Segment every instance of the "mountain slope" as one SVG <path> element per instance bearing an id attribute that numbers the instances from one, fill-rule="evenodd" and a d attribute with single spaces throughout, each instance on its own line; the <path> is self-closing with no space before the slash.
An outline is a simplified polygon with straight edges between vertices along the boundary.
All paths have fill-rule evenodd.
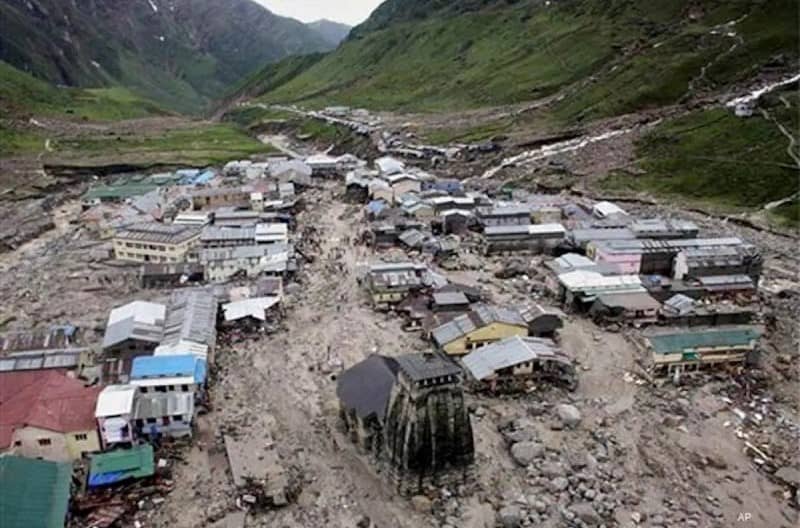
<path id="1" fill-rule="evenodd" d="M 755 1 L 751 0 L 664 0 L 655 4 L 628 0 L 561 0 L 557 2 L 489 0 L 388 0 L 363 24 L 353 29 L 348 39 L 335 51 L 282 86 L 264 95 L 264 100 L 310 104 L 339 103 L 386 109 L 448 110 L 523 102 L 554 94 L 569 86 L 573 89 L 557 115 L 569 120 L 584 118 L 587 107 L 593 118 L 607 116 L 680 101 L 689 91 L 716 90 L 747 78 L 776 60 L 785 69 L 797 68 L 797 4 L 792 0 Z"/>
<path id="2" fill-rule="evenodd" d="M 309 23 L 306 25 L 319 34 L 327 42 L 333 47 L 338 46 L 342 41 L 346 39 L 352 28 L 348 25 L 324 19 L 323 19 Z"/>
<path id="3" fill-rule="evenodd" d="M 0 34 L 0 59 L 51 83 L 82 87 L 122 85 L 181 111 L 196 111 L 268 62 L 273 62 L 293 54 L 327 50 L 334 47 L 316 32 L 297 21 L 277 16 L 250 0 L 82 0 L 78 2 L 57 0 L 0 0 L 0 17 L 3 21 L 3 30 Z"/>

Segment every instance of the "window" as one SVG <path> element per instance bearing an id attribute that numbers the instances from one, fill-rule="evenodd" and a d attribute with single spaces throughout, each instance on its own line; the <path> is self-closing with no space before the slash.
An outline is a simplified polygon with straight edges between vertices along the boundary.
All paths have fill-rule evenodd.
<path id="1" fill-rule="evenodd" d="M 164 426 L 168 426 L 170 423 L 170 417 L 166 416 L 162 418 L 162 423 Z"/>
<path id="2" fill-rule="evenodd" d="M 88 439 L 88 435 L 84 433 L 78 433 L 80 434 L 75 434 L 74 437 L 76 441 L 85 441 Z"/>
<path id="3" fill-rule="evenodd" d="M 147 418 L 146 421 L 149 424 L 153 424 L 157 423 L 157 422 L 156 418 Z"/>
<path id="4" fill-rule="evenodd" d="M 14 447 L 20 447 L 22 445 L 22 441 L 21 440 L 17 440 L 15 441 L 14 442 Z"/>
<path id="5" fill-rule="evenodd" d="M 172 419 L 175 421 L 182 421 L 182 415 L 180 414 L 174 414 L 176 415 L 172 415 Z"/>
<path id="6" fill-rule="evenodd" d="M 48 446 L 52 444 L 52 442 L 50 438 L 42 438 L 38 439 L 38 444 L 41 446 Z"/>

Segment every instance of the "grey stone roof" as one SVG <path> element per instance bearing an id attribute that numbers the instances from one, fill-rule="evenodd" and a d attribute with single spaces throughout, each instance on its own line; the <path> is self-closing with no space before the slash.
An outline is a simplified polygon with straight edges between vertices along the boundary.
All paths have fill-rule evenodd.
<path id="1" fill-rule="evenodd" d="M 401 356 L 395 359 L 399 369 L 410 379 L 415 382 L 446 376 L 457 376 L 462 373 L 461 369 L 449 359 L 439 354 L 423 353 L 419 353 Z"/>
<path id="2" fill-rule="evenodd" d="M 384 419 L 391 391 L 396 379 L 396 374 L 398 367 L 394 359 L 374 354 L 345 371 L 338 377 L 336 393 L 341 403 L 347 410 L 354 410 L 359 418 L 367 418 L 373 415 L 382 421 Z"/>

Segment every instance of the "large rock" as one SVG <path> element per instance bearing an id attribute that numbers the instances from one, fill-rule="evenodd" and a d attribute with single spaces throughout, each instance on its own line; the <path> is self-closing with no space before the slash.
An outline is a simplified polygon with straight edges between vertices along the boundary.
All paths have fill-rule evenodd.
<path id="1" fill-rule="evenodd" d="M 543 446 L 531 441 L 525 441 L 514 444 L 511 448 L 511 455 L 514 461 L 521 466 L 525 467 L 532 463 L 536 459 L 542 456 L 544 452 Z"/>
<path id="2" fill-rule="evenodd" d="M 574 406 L 570 404 L 559 404 L 556 408 L 557 415 L 564 427 L 569 428 L 575 428 L 581 421 L 582 417 L 580 411 Z"/>
<path id="3" fill-rule="evenodd" d="M 796 468 L 788 466 L 785 466 L 776 471 L 775 476 L 777 479 L 787 484 L 800 487 L 800 471 Z"/>
<path id="4" fill-rule="evenodd" d="M 591 503 L 578 503 L 570 507 L 570 509 L 576 516 L 579 519 L 588 526 L 599 526 L 602 522 L 602 518 L 597 513 Z"/>
<path id="5" fill-rule="evenodd" d="M 560 476 L 551 480 L 549 484 L 549 490 L 553 493 L 557 493 L 565 490 L 569 487 L 569 482 L 567 478 Z"/>
<path id="6" fill-rule="evenodd" d="M 430 514 L 432 510 L 432 501 L 428 497 L 421 495 L 416 495 L 411 498 L 411 503 L 414 510 L 420 513 L 425 513 Z"/>
<path id="7" fill-rule="evenodd" d="M 522 521 L 522 510 L 517 506 L 513 505 L 509 505 L 502 508 L 498 511 L 497 518 L 500 525 L 504 528 L 519 528 Z"/>

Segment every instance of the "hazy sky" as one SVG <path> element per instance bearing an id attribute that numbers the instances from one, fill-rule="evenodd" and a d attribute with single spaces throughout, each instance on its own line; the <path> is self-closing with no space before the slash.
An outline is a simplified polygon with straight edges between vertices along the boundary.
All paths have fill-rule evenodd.
<path id="1" fill-rule="evenodd" d="M 323 18 L 352 25 L 356 25 L 366 19 L 369 15 L 383 0 L 256 0 L 277 14 L 292 17 L 305 22 L 310 22 Z"/>

